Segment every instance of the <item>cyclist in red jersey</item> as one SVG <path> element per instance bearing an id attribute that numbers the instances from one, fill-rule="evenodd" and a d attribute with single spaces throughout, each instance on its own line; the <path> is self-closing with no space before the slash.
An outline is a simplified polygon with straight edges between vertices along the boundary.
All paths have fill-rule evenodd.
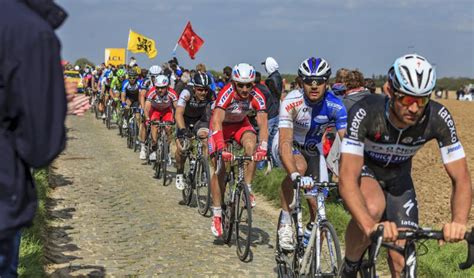
<path id="1" fill-rule="evenodd" d="M 155 78 L 154 85 L 148 92 L 146 98 L 144 113 L 146 122 L 154 121 L 167 122 L 174 122 L 173 109 L 175 109 L 178 98 L 177 93 L 173 89 L 169 87 L 169 80 L 167 76 L 163 75 L 160 75 Z M 156 160 L 156 150 L 158 131 L 158 127 L 153 125 L 151 126 L 152 140 L 152 151 L 150 155 L 150 160 Z M 167 128 L 168 141 L 170 142 L 171 131 L 172 131 L 170 127 Z"/>
<path id="2" fill-rule="evenodd" d="M 245 155 L 250 156 L 254 156 L 255 160 L 261 160 L 265 158 L 267 154 L 267 142 L 268 138 L 267 117 L 265 99 L 264 95 L 259 89 L 254 87 L 255 73 L 255 69 L 249 64 L 241 63 L 234 67 L 232 73 L 232 81 L 225 86 L 219 93 L 216 99 L 210 124 L 209 152 L 215 169 L 217 163 L 216 154 L 222 151 L 225 147 L 225 142 L 232 138 L 244 148 Z M 225 183 L 225 171 L 220 170 L 219 175 L 213 174 L 211 180 L 211 191 L 213 203 L 213 219 L 211 229 L 214 235 L 218 237 L 222 236 L 222 224 L 221 219 L 222 211 L 221 206 Z M 255 198 L 251 190 L 251 182 L 254 176 L 255 170 L 255 162 L 253 161 L 248 163 L 245 173 L 245 180 L 250 192 L 250 200 L 252 207 L 255 206 Z M 247 113 L 251 110 L 256 110 L 257 114 L 256 118 L 259 129 L 259 143 L 257 148 L 257 139 L 256 132 L 247 118 Z"/>

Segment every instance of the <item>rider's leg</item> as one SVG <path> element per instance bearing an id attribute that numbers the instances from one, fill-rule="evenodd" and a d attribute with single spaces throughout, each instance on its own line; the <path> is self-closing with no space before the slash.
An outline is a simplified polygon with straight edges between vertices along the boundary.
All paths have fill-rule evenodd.
<path id="1" fill-rule="evenodd" d="M 375 223 L 381 220 L 386 205 L 384 193 L 378 182 L 374 179 L 369 177 L 361 177 L 360 188 L 361 191 L 370 215 L 373 219 Z M 370 244 L 370 239 L 366 237 L 363 231 L 356 223 L 354 219 L 351 219 L 346 230 L 345 242 L 352 242 L 346 246 L 345 259 L 351 262 L 358 262 L 361 258 L 363 253 Z"/>
<path id="2" fill-rule="evenodd" d="M 240 141 L 240 142 L 244 149 L 244 152 L 246 156 L 251 156 L 254 154 L 256 146 L 256 142 L 257 138 L 255 133 L 251 131 L 247 131 L 242 134 Z M 256 163 L 253 161 L 249 161 L 246 168 L 245 173 L 245 181 L 247 185 L 251 184 L 255 174 L 255 169 Z"/>
<path id="3" fill-rule="evenodd" d="M 208 148 L 207 143 L 208 145 L 208 139 L 209 129 L 207 128 L 199 128 L 197 132 L 197 137 L 201 140 L 203 148 L 202 151 L 204 157 L 207 157 L 208 153 Z"/>
<path id="4" fill-rule="evenodd" d="M 290 211 L 289 205 L 292 203 L 293 199 L 293 183 L 291 180 L 290 175 L 287 175 L 283 181 L 282 181 L 280 194 L 281 206 L 282 210 L 286 212 Z M 301 154 L 295 154 L 294 156 L 297 170 L 302 176 L 305 173 L 307 168 L 307 164 L 304 158 Z"/>
<path id="5" fill-rule="evenodd" d="M 415 190 L 411 176 L 407 174 L 397 178 L 396 184 L 388 186 L 386 190 L 386 208 L 385 217 L 387 221 L 395 222 L 399 230 L 416 229 L 418 228 L 418 208 Z M 388 263 L 393 277 L 400 277 L 405 265 L 405 261 L 403 255 L 393 250 L 389 250 Z M 395 243 L 400 246 L 405 246 L 405 240 L 399 240 Z"/>
<path id="6" fill-rule="evenodd" d="M 176 150 L 175 154 L 176 166 L 177 174 L 183 174 L 184 166 L 183 166 L 185 161 L 183 159 L 182 148 L 181 144 L 180 139 L 176 139 Z"/>

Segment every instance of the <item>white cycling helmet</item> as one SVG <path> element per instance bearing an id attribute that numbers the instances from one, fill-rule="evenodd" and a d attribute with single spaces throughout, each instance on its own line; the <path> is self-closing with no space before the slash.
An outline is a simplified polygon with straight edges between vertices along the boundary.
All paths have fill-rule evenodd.
<path id="1" fill-rule="evenodd" d="M 317 58 L 311 57 L 309 58 L 304 60 L 300 65 L 298 71 L 298 75 L 302 78 L 322 78 L 326 80 L 330 78 L 331 72 L 331 68 L 328 62 L 321 58 Z"/>
<path id="2" fill-rule="evenodd" d="M 255 80 L 256 71 L 255 71 L 254 67 L 246 63 L 242 63 L 235 65 L 232 72 L 232 76 L 231 76 L 233 81 L 243 83 L 247 83 L 254 82 Z"/>
<path id="3" fill-rule="evenodd" d="M 159 75 L 155 78 L 153 86 L 154 85 L 156 87 L 167 87 L 169 84 L 169 78 L 167 76 L 163 75 Z"/>
<path id="4" fill-rule="evenodd" d="M 162 74 L 162 69 L 161 67 L 157 65 L 154 65 L 149 68 L 149 75 L 157 76 L 158 75 Z"/>
<path id="5" fill-rule="evenodd" d="M 80 69 L 80 68 L 77 64 L 74 68 L 75 71 L 79 71 Z"/>
<path id="6" fill-rule="evenodd" d="M 408 54 L 396 59 L 388 73 L 388 80 L 394 90 L 410 95 L 420 97 L 430 95 L 436 84 L 436 75 L 434 67 L 428 62 L 426 58 L 416 54 Z"/>

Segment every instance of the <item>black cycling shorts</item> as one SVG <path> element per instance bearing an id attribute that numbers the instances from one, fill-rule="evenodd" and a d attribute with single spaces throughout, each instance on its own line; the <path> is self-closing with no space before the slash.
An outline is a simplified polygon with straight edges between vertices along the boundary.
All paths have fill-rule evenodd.
<path id="1" fill-rule="evenodd" d="M 361 177 L 369 177 L 377 180 L 383 191 L 385 196 L 386 206 L 382 220 L 383 221 L 388 221 L 395 222 L 398 228 L 399 227 L 414 229 L 418 229 L 418 205 L 415 191 L 410 171 L 399 171 L 399 174 L 386 179 L 387 175 L 378 174 L 366 165 L 364 165 L 361 173 Z M 391 169 L 384 169 L 384 172 L 389 172 Z"/>
<path id="2" fill-rule="evenodd" d="M 201 129 L 209 129 L 209 122 L 205 121 L 204 122 L 202 118 L 194 118 L 184 117 L 185 123 L 185 125 L 188 129 L 191 125 L 193 126 L 191 131 L 197 136 L 197 132 Z"/>

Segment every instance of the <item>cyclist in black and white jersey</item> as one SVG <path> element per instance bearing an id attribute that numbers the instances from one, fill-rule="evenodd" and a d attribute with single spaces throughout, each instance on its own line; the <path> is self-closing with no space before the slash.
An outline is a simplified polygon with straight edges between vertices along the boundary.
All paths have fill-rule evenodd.
<path id="1" fill-rule="evenodd" d="M 363 253 L 370 243 L 369 236 L 376 228 L 380 222 L 384 225 L 384 240 L 395 241 L 398 235 L 397 228 L 414 229 L 418 228 L 418 206 L 411 176 L 412 158 L 423 145 L 432 139 L 437 140 L 445 168 L 453 183 L 453 192 L 451 201 L 452 221 L 443 226 L 444 236 L 447 241 L 460 241 L 464 235 L 471 205 L 471 183 L 464 151 L 458 137 L 453 118 L 445 106 L 429 99 L 436 82 L 435 70 L 425 58 L 415 54 L 410 54 L 398 58 L 388 72 L 389 96 L 371 95 L 356 103 L 349 112 L 347 130 L 341 149 L 340 182 L 339 192 L 353 217 L 347 228 L 345 242 L 351 242 L 346 247 L 345 263 L 343 269 L 343 277 L 355 277 Z M 404 265 L 403 256 L 394 251 L 389 251 L 389 265 L 393 276 L 399 277 Z M 403 246 L 404 242 L 400 241 L 396 243 Z"/>
<path id="2" fill-rule="evenodd" d="M 182 139 L 191 135 L 196 135 L 196 137 L 203 141 L 203 153 L 207 155 L 207 139 L 209 131 L 210 107 L 213 100 L 214 93 L 209 87 L 210 82 L 208 77 L 205 73 L 197 72 L 192 79 L 192 86 L 190 85 L 186 86 L 180 93 L 175 114 L 175 119 L 177 127 L 177 134 L 176 145 L 177 149 L 175 155 L 177 172 L 176 179 L 176 186 L 179 190 L 183 190 L 185 186 L 183 176 L 183 166 L 184 162 L 182 158 Z"/>

